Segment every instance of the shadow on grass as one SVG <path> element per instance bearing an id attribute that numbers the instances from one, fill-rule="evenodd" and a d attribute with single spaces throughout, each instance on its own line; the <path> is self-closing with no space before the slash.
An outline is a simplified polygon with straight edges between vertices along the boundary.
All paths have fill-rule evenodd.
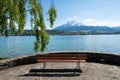
<path id="1" fill-rule="evenodd" d="M 34 76 L 37 77 L 35 76 L 40 77 L 71 77 L 80 76 L 80 73 L 83 72 L 79 69 L 31 69 L 29 72 L 29 73 L 22 75 L 19 76 L 26 76 L 27 77 Z"/>

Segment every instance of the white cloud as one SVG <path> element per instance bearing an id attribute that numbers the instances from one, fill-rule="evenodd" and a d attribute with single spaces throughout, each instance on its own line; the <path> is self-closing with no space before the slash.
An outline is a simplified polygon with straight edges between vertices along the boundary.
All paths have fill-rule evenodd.
<path id="1" fill-rule="evenodd" d="M 74 21 L 78 22 L 79 21 L 79 17 L 77 16 L 71 16 L 73 17 L 68 17 L 67 19 L 67 23 L 69 21 Z"/>
<path id="2" fill-rule="evenodd" d="M 120 26 L 120 22 L 112 21 L 107 21 L 94 19 L 90 18 L 82 20 L 79 20 L 81 19 L 77 16 L 72 16 L 74 17 L 69 17 L 67 18 L 67 22 L 70 21 L 75 21 L 79 23 L 81 23 L 85 25 L 94 26 L 110 26 L 111 27 Z"/>
<path id="3" fill-rule="evenodd" d="M 98 21 L 95 19 L 85 19 L 84 21 L 83 19 L 83 24 L 96 26 L 103 26 L 107 23 L 102 21 Z"/>
<path id="4" fill-rule="evenodd" d="M 86 19 L 81 22 L 86 25 L 99 26 L 108 26 L 112 27 L 119 26 L 120 24 L 119 22 L 107 21 L 102 21 L 94 19 Z"/>

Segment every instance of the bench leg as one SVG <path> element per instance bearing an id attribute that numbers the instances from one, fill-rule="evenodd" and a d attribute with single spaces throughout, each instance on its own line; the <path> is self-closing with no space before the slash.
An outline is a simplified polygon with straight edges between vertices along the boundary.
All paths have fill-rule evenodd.
<path id="1" fill-rule="evenodd" d="M 43 69 L 47 68 L 46 67 L 46 62 L 43 62 Z"/>
<path id="2" fill-rule="evenodd" d="M 82 71 L 80 67 L 80 62 L 77 62 L 76 70 L 77 69 L 81 70 L 80 71 L 81 73 Z"/>
<path id="3" fill-rule="evenodd" d="M 77 64 L 76 68 L 79 69 L 80 69 L 80 62 L 77 62 Z"/>

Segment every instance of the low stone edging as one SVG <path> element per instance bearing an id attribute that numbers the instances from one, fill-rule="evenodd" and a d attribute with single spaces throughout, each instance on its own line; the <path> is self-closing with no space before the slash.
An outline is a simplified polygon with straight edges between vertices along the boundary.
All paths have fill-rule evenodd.
<path id="1" fill-rule="evenodd" d="M 3 60 L 0 61 L 0 70 L 3 69 L 9 68 L 17 66 L 24 65 L 28 64 L 37 63 L 36 59 L 34 55 L 30 56 L 26 56 L 15 58 Z"/>
<path id="2" fill-rule="evenodd" d="M 113 65 L 120 66 L 120 55 L 111 54 L 101 53 L 88 53 L 88 57 L 87 62 L 93 62 L 100 63 L 109 64 Z"/>
<path id="3" fill-rule="evenodd" d="M 89 52 L 53 52 L 56 53 L 84 53 L 88 54 L 88 57 L 87 62 L 92 62 L 101 63 L 115 65 L 120 66 L 120 55 L 111 54 L 103 53 Z M 35 55 L 31 55 L 33 56 L 26 56 L 15 58 L 3 60 L 0 60 L 0 70 L 9 68 L 22 65 L 30 64 L 37 63 L 37 61 L 35 57 Z"/>

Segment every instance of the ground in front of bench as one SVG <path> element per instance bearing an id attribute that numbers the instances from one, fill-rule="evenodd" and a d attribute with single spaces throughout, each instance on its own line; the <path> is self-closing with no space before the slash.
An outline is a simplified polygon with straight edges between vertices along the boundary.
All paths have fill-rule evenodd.
<path id="1" fill-rule="evenodd" d="M 42 69 L 42 63 L 37 63 L 35 64 L 27 65 L 15 67 L 8 69 L 4 71 L 0 71 L 0 80 L 119 80 L 120 78 L 120 67 L 111 65 L 100 64 L 96 63 L 81 63 L 81 65 L 80 65 L 83 72 L 84 73 L 79 73 L 81 74 L 77 76 L 73 75 L 69 76 L 64 75 L 60 76 L 59 75 L 53 76 L 43 76 L 41 75 L 40 77 L 40 74 L 51 74 L 51 72 L 46 72 L 46 73 L 44 72 L 30 73 L 31 69 Z M 46 69 L 74 69 L 72 68 L 76 67 L 76 63 L 54 63 L 50 62 L 52 63 L 47 63 L 47 65 Z M 78 72 L 72 73 L 74 72 L 63 72 L 63 74 L 78 74 Z M 35 74 L 32 76 L 33 75 L 29 76 L 23 76 L 27 74 Z M 54 75 L 56 74 L 56 72 L 53 72 L 52 73 Z M 57 72 L 57 73 L 57 74 L 61 74 L 62 73 Z"/>

